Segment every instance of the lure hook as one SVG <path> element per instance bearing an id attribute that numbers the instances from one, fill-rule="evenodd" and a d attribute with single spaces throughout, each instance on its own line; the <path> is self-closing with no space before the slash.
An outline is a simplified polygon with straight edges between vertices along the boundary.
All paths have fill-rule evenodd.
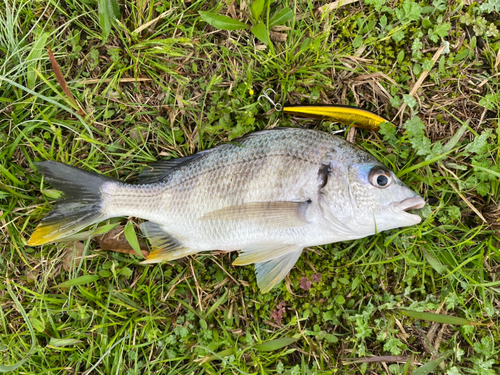
<path id="1" fill-rule="evenodd" d="M 260 99 L 263 97 L 269 101 L 276 111 L 281 111 L 282 109 L 282 105 L 279 103 L 275 103 L 273 99 L 272 100 L 268 93 L 272 92 L 276 98 L 276 92 L 271 88 L 270 88 L 263 91 L 263 94 L 260 95 L 257 100 L 258 100 L 260 105 L 262 106 L 261 102 L 260 104 Z"/>

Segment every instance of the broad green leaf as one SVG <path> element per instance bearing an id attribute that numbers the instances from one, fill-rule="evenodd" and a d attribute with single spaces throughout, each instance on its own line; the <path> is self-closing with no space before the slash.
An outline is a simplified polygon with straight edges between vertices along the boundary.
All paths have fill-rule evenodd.
<path id="1" fill-rule="evenodd" d="M 225 30 L 235 30 L 246 29 L 250 28 L 250 26 L 240 21 L 230 18 L 230 17 L 211 12 L 201 11 L 199 13 L 201 18 L 206 22 L 212 26 L 218 29 Z"/>
<path id="2" fill-rule="evenodd" d="M 24 364 L 33 354 L 36 348 L 36 338 L 34 330 L 30 320 L 27 315 L 22 305 L 18 299 L 12 289 L 10 284 L 10 280 L 7 279 L 6 282 L 7 290 L 9 294 L 17 308 L 19 312 L 22 316 L 30 333 L 31 337 L 31 347 L 29 351 L 24 358 L 23 357 L 20 361 L 13 365 L 0 365 L 0 372 L 5 373 L 14 371 Z M 20 344 L 19 347 L 23 347 Z"/>
<path id="3" fill-rule="evenodd" d="M 35 69 L 38 65 L 40 59 L 45 47 L 49 34 L 50 33 L 45 32 L 40 35 L 36 41 L 30 53 L 27 58 L 27 88 L 32 89 L 35 87 L 37 75 Z"/>
<path id="4" fill-rule="evenodd" d="M 35 330 L 36 330 L 41 333 L 42 332 L 45 330 L 45 325 L 43 322 L 36 318 L 32 317 L 30 317 L 30 320 Z"/>
<path id="5" fill-rule="evenodd" d="M 338 337 L 332 334 L 327 334 L 325 337 L 326 340 L 331 343 L 337 343 L 339 341 Z"/>
<path id="6" fill-rule="evenodd" d="M 435 258 L 431 255 L 424 249 L 422 249 L 424 256 L 429 263 L 434 269 L 436 271 L 441 274 L 445 272 L 446 271 L 446 267 L 437 259 Z"/>
<path id="7" fill-rule="evenodd" d="M 82 342 L 81 340 L 69 338 L 64 339 L 60 339 L 52 337 L 50 340 L 48 345 L 54 347 L 63 347 L 75 345 Z"/>
<path id="8" fill-rule="evenodd" d="M 292 10 L 289 8 L 284 8 L 273 14 L 269 22 L 269 26 L 271 27 L 279 25 L 282 25 L 292 19 L 294 15 Z"/>
<path id="9" fill-rule="evenodd" d="M 99 279 L 100 277 L 101 276 L 93 275 L 84 275 L 86 276 L 81 276 L 56 285 L 55 288 L 67 288 L 75 286 L 84 285 L 91 283 Z"/>
<path id="10" fill-rule="evenodd" d="M 199 324 L 200 322 L 200 328 L 203 330 L 207 330 L 208 326 L 205 320 L 204 319 L 200 319 Z"/>
<path id="11" fill-rule="evenodd" d="M 124 267 L 119 273 L 119 275 L 126 276 L 124 277 L 129 278 L 133 273 L 133 272 L 130 268 L 126 267 Z"/>
<path id="12" fill-rule="evenodd" d="M 273 340 L 268 341 L 261 344 L 253 345 L 252 347 L 257 350 L 262 351 L 272 351 L 280 349 L 297 341 L 298 339 L 299 338 L 284 337 L 286 338 L 281 338 Z"/>
<path id="13" fill-rule="evenodd" d="M 444 324 L 461 325 L 477 325 L 477 323 L 472 322 L 464 318 L 434 313 L 413 311 L 414 310 L 398 309 L 397 311 L 403 315 L 411 317 L 417 319 L 435 322 Z"/>
<path id="14" fill-rule="evenodd" d="M 269 44 L 269 35 L 266 27 L 262 21 L 256 25 L 251 28 L 251 32 L 263 43 L 267 45 Z"/>
<path id="15" fill-rule="evenodd" d="M 138 239 L 133 226 L 133 222 L 129 221 L 128 221 L 124 228 L 124 235 L 128 242 L 139 257 L 144 258 L 144 257 L 141 251 Z"/>
<path id="16" fill-rule="evenodd" d="M 455 56 L 454 61 L 454 62 L 458 62 L 466 58 L 469 54 L 469 49 L 465 48 L 459 53 Z"/>
<path id="17" fill-rule="evenodd" d="M 108 38 L 111 31 L 111 27 L 115 20 L 120 17 L 120 13 L 118 4 L 116 0 L 98 0 L 98 6 L 99 22 L 102 29 L 103 44 Z"/>
<path id="18" fill-rule="evenodd" d="M 257 23 L 264 8 L 265 2 L 265 0 L 254 0 L 250 7 L 251 11 L 254 21 L 254 23 Z"/>
<path id="19" fill-rule="evenodd" d="M 412 372 L 412 375 L 424 375 L 433 374 L 435 369 L 448 357 L 449 353 L 446 354 L 431 361 L 430 361 Z"/>

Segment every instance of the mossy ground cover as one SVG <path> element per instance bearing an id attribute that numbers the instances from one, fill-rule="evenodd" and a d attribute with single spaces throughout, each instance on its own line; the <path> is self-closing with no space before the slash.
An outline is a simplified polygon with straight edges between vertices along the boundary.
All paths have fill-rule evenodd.
<path id="1" fill-rule="evenodd" d="M 500 3 L 495 0 L 481 2 L 367 0 L 333 4 L 313 1 L 276 1 L 264 4 L 257 18 L 259 2 L 121 0 L 113 10 L 113 1 L 15 1 L 0 4 L 0 259 L 0 371 L 11 370 L 21 374 L 268 374 L 495 374 L 500 372 L 499 349 L 500 268 L 499 231 Z M 379 133 L 350 129 L 348 137 L 398 172 L 399 177 L 427 200 L 421 225 L 389 231 L 360 240 L 317 247 L 307 250 L 284 282 L 267 294 L 258 292 L 252 266 L 232 267 L 236 254 L 216 253 L 201 254 L 166 264 L 143 267 L 137 255 L 102 250 L 102 243 L 90 239 L 32 248 L 25 243 L 58 194 L 35 171 L 33 162 L 50 158 L 132 182 L 148 162 L 162 158 L 181 157 L 262 128 L 299 125 L 329 131 L 340 129 L 338 124 L 289 118 L 256 98 L 266 88 L 274 88 L 279 104 L 346 104 L 365 107 L 392 121 L 399 127 L 384 126 Z M 207 12 L 225 15 L 248 25 L 247 29 L 224 31 L 207 24 Z M 134 217 L 102 223 L 99 230 L 126 227 L 127 237 L 133 239 Z M 64 90 L 49 59 L 49 46 L 69 88 Z M 275 14 L 285 17 L 287 22 L 270 27 Z M 118 21 L 112 23 L 110 16 L 119 13 Z"/>

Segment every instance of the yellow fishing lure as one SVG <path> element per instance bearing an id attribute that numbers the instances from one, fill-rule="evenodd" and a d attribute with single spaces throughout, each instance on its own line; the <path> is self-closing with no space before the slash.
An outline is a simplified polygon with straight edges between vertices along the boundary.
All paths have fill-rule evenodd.
<path id="1" fill-rule="evenodd" d="M 315 118 L 325 120 L 335 121 L 347 126 L 352 126 L 365 129 L 374 130 L 378 130 L 383 122 L 389 121 L 370 111 L 355 107 L 340 105 L 306 105 L 302 106 L 291 106 L 283 107 L 283 112 L 285 113 L 302 117 Z"/>

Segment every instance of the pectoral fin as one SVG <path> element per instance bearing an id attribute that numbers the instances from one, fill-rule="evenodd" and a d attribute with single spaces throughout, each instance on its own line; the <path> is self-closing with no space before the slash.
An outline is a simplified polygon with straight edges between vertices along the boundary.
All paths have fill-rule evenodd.
<path id="1" fill-rule="evenodd" d="M 300 256 L 303 250 L 302 246 L 295 246 L 294 249 L 280 256 L 280 257 L 263 262 L 255 264 L 255 269 L 257 276 L 257 283 L 262 292 L 265 293 L 272 289 L 277 284 L 282 281 L 292 268 Z"/>
<path id="2" fill-rule="evenodd" d="M 309 223 L 305 218 L 305 214 L 310 204 L 310 201 L 299 202 L 279 201 L 274 202 L 253 202 L 230 206 L 210 212 L 201 217 L 199 220 L 250 221 L 255 221 L 256 223 L 269 228 L 270 227 L 274 229 L 304 226 Z"/>

